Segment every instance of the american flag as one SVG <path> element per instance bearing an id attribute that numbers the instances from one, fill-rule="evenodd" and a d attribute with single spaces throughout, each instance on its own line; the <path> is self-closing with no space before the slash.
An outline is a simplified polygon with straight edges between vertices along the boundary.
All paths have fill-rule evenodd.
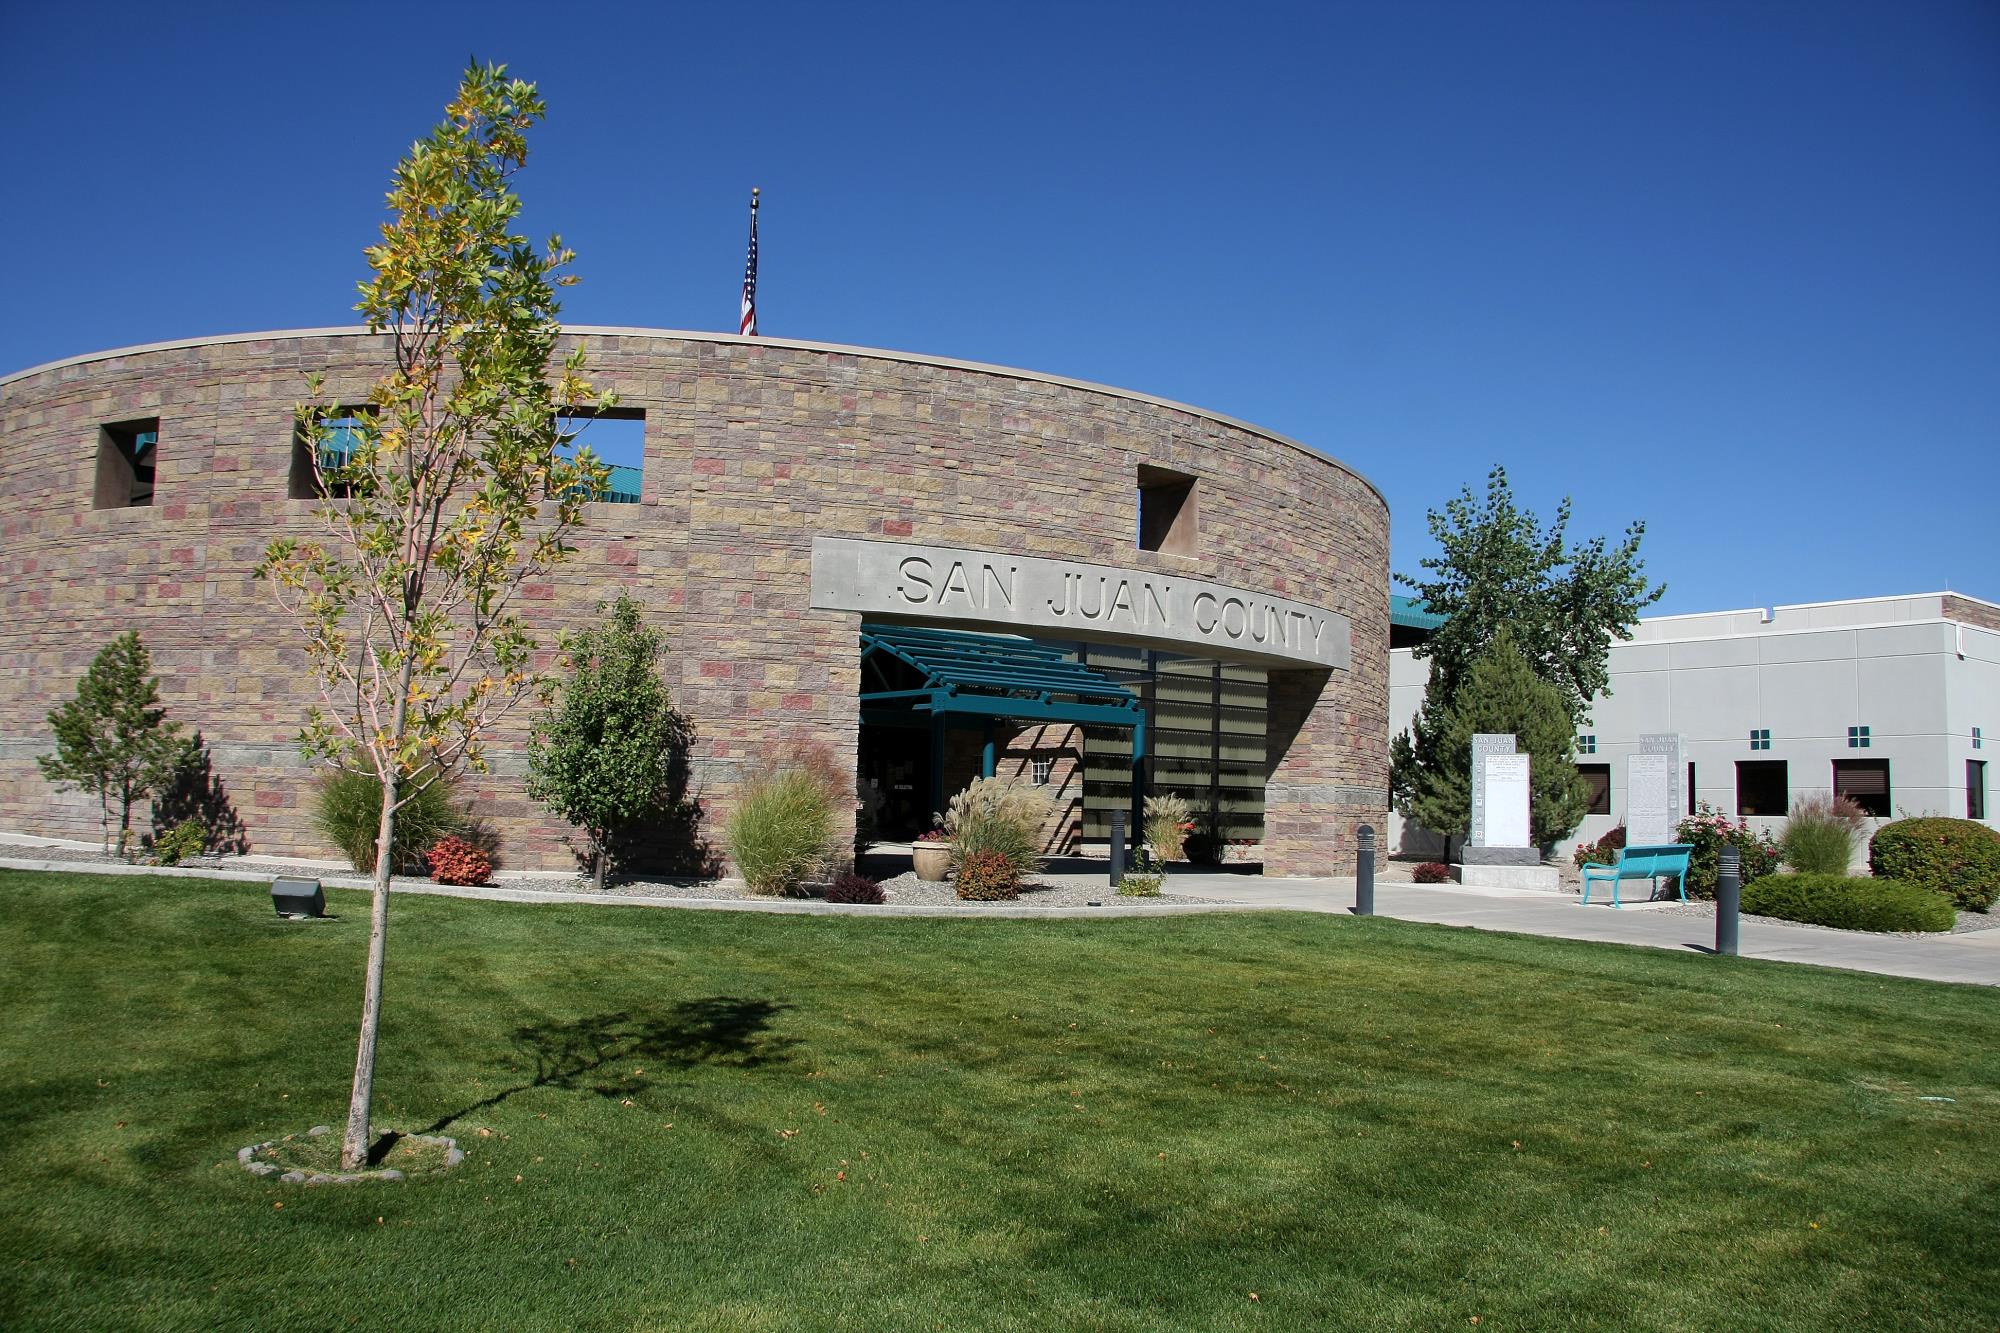
<path id="1" fill-rule="evenodd" d="M 748 254 L 741 298 L 740 321 L 739 333 L 747 336 L 757 336 L 757 328 L 755 298 L 756 294 L 758 250 L 757 226 L 758 190 L 753 189 L 751 208 Z"/>

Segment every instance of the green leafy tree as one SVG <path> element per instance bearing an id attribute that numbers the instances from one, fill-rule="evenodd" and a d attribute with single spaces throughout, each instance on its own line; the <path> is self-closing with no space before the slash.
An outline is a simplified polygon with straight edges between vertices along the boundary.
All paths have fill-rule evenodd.
<path id="1" fill-rule="evenodd" d="M 167 791 L 193 758 L 192 747 L 178 724 L 166 721 L 148 651 L 136 632 L 126 632 L 98 652 L 78 683 L 75 697 L 46 714 L 55 736 L 56 752 L 36 758 L 41 771 L 52 783 L 94 795 L 100 803 L 103 850 L 113 851 L 112 814 L 117 811 L 116 853 L 123 858 L 129 850 L 132 806 L 153 793 Z"/>
<path id="2" fill-rule="evenodd" d="M 555 237 L 539 249 L 512 229 L 521 206 L 510 182 L 527 158 L 526 132 L 546 114 L 534 85 L 506 78 L 503 66 L 468 68 L 443 121 L 412 147 L 393 175 L 380 242 L 365 251 L 374 276 L 360 285 L 359 309 L 371 330 L 390 335 L 390 370 L 368 393 L 369 410 L 339 422 L 313 374 L 297 414 L 325 500 L 317 514 L 326 538 L 273 541 L 258 571 L 299 624 L 324 705 L 311 710 L 300 740 L 308 758 L 376 776 L 381 798 L 363 1013 L 342 1161 L 349 1170 L 366 1161 L 396 813 L 421 787 L 464 767 L 483 769 L 482 740 L 499 715 L 541 687 L 530 661 L 535 643 L 511 607 L 520 585 L 566 559 L 587 498 L 603 493 L 609 471 L 557 428 L 558 410 L 595 401 L 580 347 L 557 365 L 558 287 L 569 285 L 572 254 Z"/>
<path id="3" fill-rule="evenodd" d="M 1468 836 L 1471 816 L 1471 742 L 1476 733 L 1513 733 L 1519 751 L 1530 756 L 1530 836 L 1539 847 L 1560 840 L 1577 828 L 1588 808 L 1591 791 L 1573 761 L 1574 727 L 1556 688 L 1540 678 L 1503 629 L 1486 651 L 1474 659 L 1455 697 L 1448 700 L 1432 688 L 1409 734 L 1397 739 L 1398 771 L 1409 776 L 1397 795 L 1397 808 L 1407 817 L 1449 838 Z"/>
<path id="4" fill-rule="evenodd" d="M 602 623 L 564 640 L 566 674 L 552 703 L 537 716 L 529 747 L 527 791 L 558 817 L 580 828 L 588 841 L 595 884 L 601 890 L 620 835 L 638 824 L 674 812 L 685 798 L 687 752 L 694 736 L 691 724 L 674 706 L 660 668 L 665 636 L 644 624 L 639 605 L 622 592 L 606 609 Z"/>
<path id="5" fill-rule="evenodd" d="M 1446 621 L 1412 656 L 1430 661 L 1430 690 L 1449 703 L 1478 655 L 1504 628 L 1538 675 L 1557 688 L 1573 728 L 1587 716 L 1590 699 L 1608 692 L 1608 655 L 1612 639 L 1627 640 L 1641 610 L 1662 597 L 1665 585 L 1648 586 L 1638 554 L 1644 522 L 1631 523 L 1616 548 L 1600 537 L 1573 545 L 1566 534 L 1572 503 L 1565 497 L 1546 529 L 1535 514 L 1517 506 L 1503 466 L 1489 472 L 1483 504 L 1468 486 L 1441 511 L 1428 511 L 1427 522 L 1440 554 L 1420 561 L 1428 577 L 1395 576 Z"/>

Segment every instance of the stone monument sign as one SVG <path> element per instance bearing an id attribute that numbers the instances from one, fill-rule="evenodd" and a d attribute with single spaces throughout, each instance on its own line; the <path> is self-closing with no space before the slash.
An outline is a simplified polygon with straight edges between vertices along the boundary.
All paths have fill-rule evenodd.
<path id="1" fill-rule="evenodd" d="M 1676 829 L 1683 817 L 1681 794 L 1681 737 L 1677 734 L 1648 734 L 1641 737 L 1640 752 L 1628 757 L 1627 816 L 1627 845 L 1660 845 L 1673 843 Z"/>
<path id="2" fill-rule="evenodd" d="M 1531 844 L 1529 814 L 1529 756 L 1516 753 L 1517 743 L 1513 734 L 1482 733 L 1473 735 L 1471 747 L 1471 833 L 1462 855 L 1464 865 L 1538 866 L 1540 852 Z"/>

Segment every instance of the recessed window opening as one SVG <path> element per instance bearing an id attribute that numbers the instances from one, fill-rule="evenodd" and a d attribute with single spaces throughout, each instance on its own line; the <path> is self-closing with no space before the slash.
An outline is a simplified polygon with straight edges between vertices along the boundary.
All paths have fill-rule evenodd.
<path id="1" fill-rule="evenodd" d="M 573 457 L 577 448 L 587 448 L 611 469 L 606 494 L 598 498 L 603 502 L 637 504 L 642 500 L 645 416 L 642 409 L 600 408 L 596 409 L 574 409 L 558 415 L 556 424 L 567 440 L 559 450 L 563 457 Z"/>
<path id="2" fill-rule="evenodd" d="M 1578 753 L 1585 755 L 1594 755 L 1597 751 L 1597 738 L 1595 734 L 1580 734 L 1577 743 Z"/>
<path id="3" fill-rule="evenodd" d="M 151 506 L 154 502 L 157 451 L 160 422 L 156 417 L 103 425 L 100 429 L 94 484 L 93 506 L 100 509 Z"/>
<path id="4" fill-rule="evenodd" d="M 1192 555 L 1198 553 L 1198 521 L 1195 476 L 1143 464 L 1137 470 L 1138 502 L 1138 549 L 1174 554 Z"/>
<path id="5" fill-rule="evenodd" d="M 1968 760 L 1966 766 L 1966 793 L 1967 819 L 1983 821 L 1986 817 L 1986 791 L 1985 760 Z"/>
<path id="6" fill-rule="evenodd" d="M 1737 792 L 1737 815 L 1742 816 L 1785 816 L 1789 808 L 1788 763 L 1782 760 L 1763 760 L 1759 761 L 1737 761 L 1736 766 Z"/>
<path id="7" fill-rule="evenodd" d="M 1870 726 L 1850 726 L 1847 730 L 1847 743 L 1849 748 L 1871 748 Z"/>
<path id="8" fill-rule="evenodd" d="M 1586 814 L 1611 814 L 1611 774 L 1609 764 L 1578 764 L 1578 770 L 1586 782 L 1590 795 Z"/>
<path id="9" fill-rule="evenodd" d="M 1750 749 L 1754 751 L 1771 749 L 1771 738 L 1769 729 L 1753 729 L 1749 734 Z"/>
<path id="10" fill-rule="evenodd" d="M 314 433 L 303 424 L 295 425 L 287 494 L 293 499 L 344 498 L 351 494 L 352 486 L 340 477 L 340 470 L 346 466 L 375 412 L 373 406 L 334 406 L 318 414 L 317 421 L 328 432 L 318 439 L 318 471 L 314 467 Z"/>
<path id="11" fill-rule="evenodd" d="M 1834 794 L 1852 800 L 1869 816 L 1886 819 L 1893 813 L 1889 761 L 1881 759 L 1832 761 Z"/>

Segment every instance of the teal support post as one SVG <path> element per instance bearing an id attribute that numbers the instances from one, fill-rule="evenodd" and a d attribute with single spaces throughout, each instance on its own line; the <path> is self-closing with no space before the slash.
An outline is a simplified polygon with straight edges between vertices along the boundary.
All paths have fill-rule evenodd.
<path id="1" fill-rule="evenodd" d="M 996 775 L 997 763 L 996 741 L 992 724 L 989 720 L 984 729 L 984 738 L 981 763 L 981 777 L 991 778 Z"/>
<path id="2" fill-rule="evenodd" d="M 931 723 L 930 736 L 930 808 L 926 818 L 933 817 L 944 810 L 944 762 L 945 754 L 944 733 L 945 723 L 942 717 L 934 716 Z"/>

